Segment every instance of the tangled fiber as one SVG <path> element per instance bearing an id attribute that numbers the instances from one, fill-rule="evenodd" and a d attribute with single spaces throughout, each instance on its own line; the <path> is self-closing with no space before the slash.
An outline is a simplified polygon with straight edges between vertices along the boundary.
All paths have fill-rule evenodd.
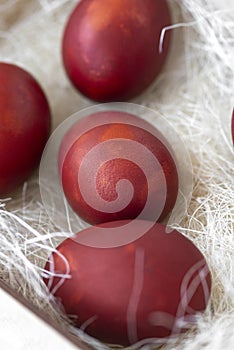
<path id="1" fill-rule="evenodd" d="M 234 156 L 231 135 L 231 116 L 234 103 L 234 0 L 170 0 L 173 16 L 173 26 L 165 29 L 173 32 L 173 43 L 169 59 L 162 73 L 153 86 L 146 93 L 132 101 L 156 110 L 171 123 L 174 129 L 184 141 L 192 161 L 194 180 L 192 199 L 188 206 L 186 215 L 176 228 L 193 241 L 206 257 L 212 272 L 213 280 L 212 295 L 210 305 L 195 328 L 171 342 L 163 345 L 164 350 L 174 349 L 193 350 L 233 350 L 234 344 L 234 173 Z M 2 0 L 0 4 L 0 60 L 16 63 L 32 73 L 43 86 L 51 104 L 54 128 L 71 114 L 91 104 L 73 89 L 63 70 L 60 53 L 61 37 L 67 17 L 77 2 L 72 0 Z M 32 178 L 10 198 L 0 199 L 0 278 L 74 334 L 76 334 L 97 349 L 108 349 L 108 347 L 89 337 L 73 327 L 48 293 L 42 280 L 44 264 L 51 251 L 65 238 L 69 236 L 69 229 L 66 233 L 56 222 L 50 222 L 40 197 L 37 171 Z M 160 345 L 157 340 L 143 341 L 131 348 L 153 349 Z"/>

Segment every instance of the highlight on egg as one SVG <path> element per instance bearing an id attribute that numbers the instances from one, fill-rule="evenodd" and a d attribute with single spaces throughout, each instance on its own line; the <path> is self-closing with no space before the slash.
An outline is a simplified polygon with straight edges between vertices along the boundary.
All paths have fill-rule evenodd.
<path id="1" fill-rule="evenodd" d="M 45 145 L 49 136 L 51 123 L 51 117 L 49 105 L 46 97 L 41 87 L 32 75 L 16 65 L 0 62 L 0 157 L 0 196 L 2 197 L 13 191 L 27 179 L 38 165 Z"/>
<path id="2" fill-rule="evenodd" d="M 139 218 L 155 221 L 162 220 L 171 212 L 177 199 L 179 182 L 177 166 L 169 143 L 159 131 L 150 124 L 132 114 L 119 111 L 110 110 L 89 115 L 75 123 L 65 135 L 61 143 L 58 159 L 59 174 L 63 191 L 70 206 L 79 217 L 91 224 L 96 224 L 109 221 Z"/>
<path id="3" fill-rule="evenodd" d="M 190 240 L 175 230 L 168 234 L 164 225 L 157 223 L 152 223 L 151 228 L 146 230 L 146 222 L 141 220 L 110 222 L 86 229 L 63 241 L 51 255 L 45 267 L 44 280 L 50 291 L 59 301 L 68 315 L 70 315 L 76 326 L 90 335 L 106 343 L 117 344 L 127 346 L 149 338 L 154 338 L 166 341 L 195 326 L 209 302 L 211 287 L 211 273 L 203 255 Z M 125 227 L 125 235 L 135 235 L 134 231 L 140 228 L 144 233 L 141 237 L 128 244 L 113 248 L 97 248 L 93 245 L 88 247 L 86 240 L 98 240 L 99 230 L 105 230 L 112 236 L 117 234 Z"/>
<path id="4" fill-rule="evenodd" d="M 68 19 L 63 38 L 62 51 L 64 66 L 69 77 L 74 86 L 84 95 L 91 99 L 102 102 L 115 101 L 124 101 L 139 95 L 151 84 L 162 70 L 168 54 L 170 39 L 170 32 L 165 30 L 171 23 L 170 11 L 166 0 L 146 0 L 142 1 L 136 0 L 81 0 Z"/>

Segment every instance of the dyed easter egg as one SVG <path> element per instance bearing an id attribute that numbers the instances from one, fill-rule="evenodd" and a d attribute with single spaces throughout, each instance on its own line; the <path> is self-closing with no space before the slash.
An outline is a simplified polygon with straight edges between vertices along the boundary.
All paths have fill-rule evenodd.
<path id="1" fill-rule="evenodd" d="M 14 190 L 27 179 L 38 164 L 43 150 L 49 136 L 50 130 L 51 119 L 49 106 L 45 95 L 39 85 L 31 75 L 16 65 L 4 63 L 0 63 L 0 158 L 0 196 L 4 196 L 9 192 Z"/>
<path id="2" fill-rule="evenodd" d="M 81 0 L 69 18 L 64 34 L 62 49 L 64 65 L 68 76 L 76 88 L 83 94 L 91 99 L 104 102 L 111 101 L 121 101 L 129 99 L 141 93 L 151 84 L 162 69 L 168 53 L 170 35 L 168 31 L 162 36 L 162 29 L 171 24 L 170 12 L 166 0 L 146 0 L 142 1 L 136 0 Z"/>
<path id="3" fill-rule="evenodd" d="M 119 344 L 126 346 L 147 338 L 160 338 L 173 337 L 190 328 L 196 323 L 201 313 L 205 310 L 209 300 L 211 287 L 211 277 L 209 269 L 203 255 L 190 240 L 175 230 L 170 233 L 166 233 L 166 227 L 157 223 L 152 223 L 150 230 L 146 230 L 148 223 L 142 220 L 135 220 L 130 223 L 129 221 L 107 223 L 94 227 L 89 228 L 63 241 L 49 259 L 45 268 L 47 276 L 43 279 L 51 291 L 63 306 L 67 314 L 71 315 L 76 325 L 90 335 L 95 337 L 104 342 Z M 89 242 L 97 240 L 101 228 L 111 235 L 119 234 L 120 227 L 126 227 L 125 232 L 126 236 L 134 235 L 134 231 L 140 229 L 145 234 L 128 244 L 113 248 L 98 248 L 84 245 L 87 236 Z"/>
<path id="4" fill-rule="evenodd" d="M 123 112 L 107 111 L 93 114 L 76 123 L 65 136 L 60 147 L 59 158 L 59 170 L 62 187 L 65 195 L 72 209 L 82 218 L 89 223 L 94 224 L 110 221 L 126 219 L 133 219 L 137 217 L 154 221 L 161 220 L 167 216 L 174 206 L 178 195 L 178 177 L 177 168 L 170 149 L 163 137 L 153 126 L 133 115 Z"/>

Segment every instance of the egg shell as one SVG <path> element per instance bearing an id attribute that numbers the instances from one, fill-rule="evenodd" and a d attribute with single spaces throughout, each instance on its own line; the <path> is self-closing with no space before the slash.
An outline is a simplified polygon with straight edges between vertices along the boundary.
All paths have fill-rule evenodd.
<path id="1" fill-rule="evenodd" d="M 91 115 L 74 125 L 65 136 L 62 142 L 59 153 L 59 170 L 63 191 L 71 207 L 80 217 L 91 224 L 95 224 L 109 221 L 135 218 L 140 215 L 142 219 L 162 220 L 167 216 L 174 206 L 178 195 L 178 173 L 170 147 L 163 137 L 152 125 L 128 113 L 110 111 Z M 129 189 L 130 185 L 126 184 L 125 189 L 119 192 L 118 187 L 121 180 L 128 180 L 134 188 L 130 199 Z M 85 182 L 83 186 L 78 177 L 81 172 L 81 166 L 85 175 Z M 99 125 L 92 127 L 92 121 L 97 117 Z M 89 129 L 83 133 L 78 130 L 85 130 L 84 126 L 87 120 Z M 113 122 L 110 123 L 101 123 L 105 119 Z M 94 156 L 89 156 L 94 149 Z M 153 164 L 156 159 L 158 166 Z M 119 206 L 115 207 L 118 199 Z M 147 202 L 147 209 L 143 210 Z M 96 183 L 91 187 L 92 181 Z M 124 140 L 130 142 L 125 144 Z M 142 149 L 138 150 L 140 145 Z"/>
<path id="2" fill-rule="evenodd" d="M 166 227 L 161 224 L 156 223 L 140 238 L 129 244 L 114 248 L 97 248 L 84 245 L 79 243 L 80 234 L 84 237 L 88 234 L 97 240 L 98 228 L 115 229 L 116 235 L 120 226 L 125 225 L 127 234 L 129 220 L 102 224 L 97 227 L 91 227 L 63 241 L 49 259 L 45 267 L 49 274 L 44 280 L 48 287 L 64 308 L 67 314 L 71 315 L 76 325 L 92 336 L 104 342 L 119 344 L 127 346 L 145 338 L 162 338 L 175 336 L 196 324 L 198 318 L 205 309 L 209 301 L 211 286 L 211 275 L 207 264 L 202 254 L 191 241 L 177 231 L 166 233 Z M 145 222 L 141 220 L 131 221 L 131 230 L 145 227 Z"/>
<path id="3" fill-rule="evenodd" d="M 15 189 L 26 180 L 38 164 L 43 150 L 49 136 L 51 123 L 51 118 L 49 106 L 45 95 L 42 89 L 33 77 L 27 72 L 21 68 L 15 65 L 6 63 L 0 63 L 0 157 L 0 196 L 4 196 Z"/>
<path id="4" fill-rule="evenodd" d="M 123 101 L 131 98 L 143 92 L 154 80 L 161 71 L 167 56 L 170 39 L 170 32 L 166 30 L 161 51 L 160 39 L 163 28 L 171 24 L 170 11 L 166 0 L 146 0 L 142 1 L 136 0 L 81 0 L 74 10 L 68 21 L 64 32 L 62 48 L 64 66 L 71 81 L 80 92 L 91 99 L 104 102 L 113 101 Z"/>

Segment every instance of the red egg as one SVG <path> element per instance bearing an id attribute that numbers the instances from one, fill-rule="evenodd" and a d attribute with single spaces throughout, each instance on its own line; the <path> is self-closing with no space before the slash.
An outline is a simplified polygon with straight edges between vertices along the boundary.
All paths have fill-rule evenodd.
<path id="1" fill-rule="evenodd" d="M 168 53 L 170 35 L 167 30 L 163 41 L 162 29 L 171 24 L 170 12 L 166 0 L 146 0 L 142 1 L 136 0 L 81 0 L 69 18 L 64 34 L 62 49 L 64 65 L 70 79 L 76 88 L 83 94 L 92 99 L 105 102 L 110 101 L 120 101 L 129 99 L 141 93 L 151 84 L 162 69 Z"/>
<path id="2" fill-rule="evenodd" d="M 40 86 L 31 75 L 24 70 L 12 64 L 0 63 L 0 157 L 0 196 L 4 196 L 9 192 L 14 190 L 27 179 L 38 164 L 44 147 L 49 136 L 51 120 L 49 105 L 45 96 Z"/>
<path id="3" fill-rule="evenodd" d="M 178 193 L 178 177 L 177 168 L 169 147 L 162 136 L 154 127 L 133 115 L 124 112 L 106 111 L 88 116 L 74 125 L 62 141 L 59 154 L 59 170 L 63 191 L 70 205 L 77 214 L 86 221 L 92 224 L 125 219 L 132 219 L 138 217 L 155 221 L 164 219 L 174 207 Z M 110 123 L 104 122 L 104 120 L 110 121 Z M 88 127 L 84 128 L 87 122 Z"/>
<path id="4" fill-rule="evenodd" d="M 173 337 L 194 325 L 200 315 L 205 309 L 209 300 L 211 287 L 211 277 L 209 269 L 203 255 L 190 240 L 175 230 L 170 233 L 166 233 L 166 226 L 156 223 L 140 238 L 129 244 L 113 248 L 96 248 L 78 243 L 86 240 L 86 234 L 92 240 L 98 240 L 99 231 L 100 227 L 106 231 L 116 229 L 115 234 L 118 235 L 120 225 L 126 225 L 125 235 L 134 234 L 134 230 L 141 229 L 143 233 L 147 225 L 145 221 L 136 220 L 131 222 L 131 229 L 128 225 L 129 221 L 106 223 L 96 227 L 89 228 L 63 241 L 49 259 L 45 268 L 48 273 L 44 280 L 50 290 L 63 306 L 67 314 L 71 315 L 77 327 L 104 342 L 119 344 L 127 346 L 143 339 Z M 112 231 L 108 234 L 113 235 Z"/>

